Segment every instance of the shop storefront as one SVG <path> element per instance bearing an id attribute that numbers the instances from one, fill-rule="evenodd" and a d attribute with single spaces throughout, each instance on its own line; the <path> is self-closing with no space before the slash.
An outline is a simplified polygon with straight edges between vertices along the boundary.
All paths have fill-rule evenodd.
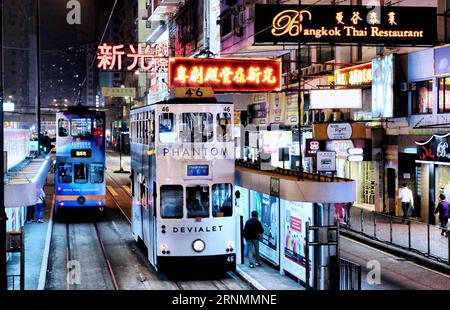
<path id="1" fill-rule="evenodd" d="M 435 206 L 438 203 L 439 195 L 444 194 L 450 198 L 450 133 L 443 135 L 433 135 L 429 140 L 422 142 L 416 142 L 417 146 L 417 158 L 416 162 L 420 164 L 419 175 L 415 177 L 421 181 L 417 183 L 419 184 L 421 193 L 423 193 L 420 206 L 423 219 L 432 224 L 436 224 L 436 219 L 434 215 Z"/>

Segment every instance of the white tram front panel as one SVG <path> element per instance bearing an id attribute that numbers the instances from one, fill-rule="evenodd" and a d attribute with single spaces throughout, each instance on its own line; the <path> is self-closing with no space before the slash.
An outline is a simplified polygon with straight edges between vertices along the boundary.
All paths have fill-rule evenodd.
<path id="1" fill-rule="evenodd" d="M 230 270 L 235 268 L 236 254 L 236 222 L 233 211 L 234 175 L 234 140 L 232 135 L 233 113 L 233 105 L 221 103 L 189 103 L 177 104 L 161 103 L 151 107 L 148 112 L 150 116 L 154 113 L 155 123 L 154 127 L 155 133 L 154 144 L 150 143 L 148 149 L 132 145 L 132 153 L 146 152 L 149 156 L 132 159 L 133 166 L 147 164 L 149 168 L 140 170 L 134 177 L 134 184 L 141 188 L 144 183 L 148 189 L 148 197 L 143 199 L 147 204 L 147 208 L 140 208 L 143 212 L 133 212 L 133 218 L 142 220 L 142 225 L 133 222 L 133 233 L 141 237 L 148 248 L 150 262 L 161 270 L 172 269 L 175 265 L 192 263 L 204 266 L 209 263 Z M 133 199 L 133 206 L 138 205 L 140 199 Z M 147 174 L 149 180 L 144 180 Z"/>

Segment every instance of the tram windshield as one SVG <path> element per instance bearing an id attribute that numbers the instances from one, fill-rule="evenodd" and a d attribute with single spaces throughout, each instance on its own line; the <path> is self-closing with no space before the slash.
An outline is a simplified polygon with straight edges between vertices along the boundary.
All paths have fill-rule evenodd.
<path id="1" fill-rule="evenodd" d="M 160 189 L 161 195 L 160 202 L 161 218 L 183 218 L 183 187 L 180 185 L 163 185 Z"/>
<path id="2" fill-rule="evenodd" d="M 186 186 L 186 198 L 187 216 L 188 218 L 205 217 L 209 217 L 209 187 L 206 185 L 200 185 L 196 186 Z"/>
<path id="3" fill-rule="evenodd" d="M 90 177 L 91 183 L 103 183 L 104 177 L 104 168 L 102 163 L 92 163 L 94 164 L 90 164 Z"/>
<path id="4" fill-rule="evenodd" d="M 159 136 L 160 142 L 165 143 L 174 143 L 176 140 L 176 128 L 175 126 L 176 122 L 176 118 L 174 114 L 172 113 L 162 113 L 161 115 L 160 113 L 159 124 Z"/>
<path id="5" fill-rule="evenodd" d="M 87 183 L 88 179 L 88 169 L 87 164 L 81 163 L 79 164 L 74 164 L 74 183 L 78 183 L 80 184 Z"/>
<path id="6" fill-rule="evenodd" d="M 71 135 L 75 137 L 90 138 L 91 132 L 92 130 L 91 119 L 87 118 L 80 118 L 76 119 L 72 119 L 71 122 Z"/>
<path id="7" fill-rule="evenodd" d="M 195 143 L 210 142 L 213 138 L 213 117 L 211 113 L 182 113 L 180 117 L 180 134 L 181 142 L 186 143 Z"/>
<path id="8" fill-rule="evenodd" d="M 232 184 L 214 184 L 212 187 L 212 197 L 213 217 L 225 217 L 232 216 Z"/>
<path id="9" fill-rule="evenodd" d="M 231 140 L 231 114 L 229 113 L 218 113 L 217 116 L 217 140 L 220 142 L 227 142 Z"/>
<path id="10" fill-rule="evenodd" d="M 59 183 L 72 183 L 72 164 L 64 163 L 59 163 L 58 166 L 58 179 Z"/>

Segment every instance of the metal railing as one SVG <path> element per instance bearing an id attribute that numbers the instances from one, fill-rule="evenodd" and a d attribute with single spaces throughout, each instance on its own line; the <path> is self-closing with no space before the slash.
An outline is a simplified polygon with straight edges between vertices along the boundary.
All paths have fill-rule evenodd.
<path id="1" fill-rule="evenodd" d="M 372 239 L 386 243 L 403 249 L 409 251 L 423 255 L 428 258 L 445 263 L 450 265 L 450 238 L 444 236 L 445 232 L 450 233 L 448 229 L 443 230 L 441 227 L 425 223 L 412 218 L 407 220 L 400 217 L 375 212 L 353 206 L 350 211 L 347 219 L 341 219 L 340 226 L 344 229 L 361 234 Z"/>
<path id="2" fill-rule="evenodd" d="M 362 269 L 360 265 L 354 263 L 344 259 L 339 258 L 339 290 L 361 290 L 361 285 Z"/>

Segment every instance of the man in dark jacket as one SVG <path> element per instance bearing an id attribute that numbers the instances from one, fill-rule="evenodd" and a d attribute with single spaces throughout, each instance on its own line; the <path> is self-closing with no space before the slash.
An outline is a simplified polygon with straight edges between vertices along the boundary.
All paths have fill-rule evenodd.
<path id="1" fill-rule="evenodd" d="M 446 236 L 448 236 L 447 225 L 448 225 L 449 213 L 449 204 L 446 199 L 446 197 L 444 194 L 440 194 L 440 198 L 439 196 L 440 201 L 435 211 L 435 214 L 439 212 L 439 217 L 440 223 L 442 230 L 441 235 Z"/>
<path id="2" fill-rule="evenodd" d="M 247 221 L 244 227 L 243 235 L 247 242 L 248 247 L 250 264 L 250 268 L 254 268 L 255 265 L 260 267 L 259 243 L 260 236 L 264 231 L 263 227 L 261 223 L 258 219 L 258 211 L 252 211 L 252 218 Z"/>

